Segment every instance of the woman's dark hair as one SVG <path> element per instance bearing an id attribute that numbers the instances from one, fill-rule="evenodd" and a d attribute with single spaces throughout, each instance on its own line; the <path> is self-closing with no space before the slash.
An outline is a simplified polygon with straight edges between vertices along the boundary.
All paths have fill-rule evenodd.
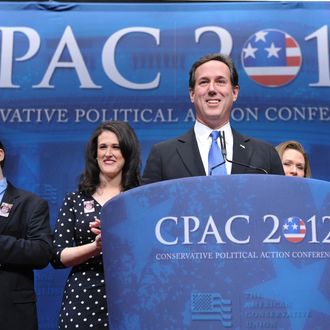
<path id="1" fill-rule="evenodd" d="M 100 183 L 100 177 L 99 179 L 100 170 L 97 161 L 97 155 L 98 137 L 102 132 L 107 131 L 113 132 L 117 136 L 121 152 L 125 160 L 125 163 L 122 172 L 122 185 L 123 191 L 139 186 L 141 184 L 140 171 L 141 162 L 140 159 L 140 146 L 134 131 L 126 122 L 116 121 L 106 121 L 96 128 L 87 144 L 85 159 L 85 170 L 81 175 L 78 190 L 88 195 L 95 193 L 97 187 Z"/>
<path id="2" fill-rule="evenodd" d="M 234 63 L 230 57 L 226 55 L 222 54 L 209 54 L 197 60 L 192 66 L 189 73 L 189 88 L 190 90 L 194 89 L 196 81 L 195 73 L 198 67 L 203 64 L 210 61 L 219 61 L 225 64 L 229 68 L 231 84 L 233 88 L 237 86 L 238 84 L 238 74 L 235 66 Z"/>

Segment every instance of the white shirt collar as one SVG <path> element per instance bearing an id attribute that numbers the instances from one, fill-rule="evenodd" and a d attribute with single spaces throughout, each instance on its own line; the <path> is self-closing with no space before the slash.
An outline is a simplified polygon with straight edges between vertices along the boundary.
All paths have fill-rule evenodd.
<path id="1" fill-rule="evenodd" d="M 205 141 L 209 141 L 210 133 L 214 130 L 196 120 L 194 126 L 194 130 L 196 137 L 199 142 L 205 143 Z M 226 143 L 226 144 L 231 143 L 232 145 L 233 137 L 231 127 L 229 122 L 223 126 L 219 129 L 216 130 L 221 131 L 225 133 Z"/>
<path id="2" fill-rule="evenodd" d="M 194 129 L 195 134 L 199 150 L 201 156 L 205 171 L 207 174 L 208 160 L 208 154 L 211 143 L 210 133 L 214 130 L 210 128 L 196 120 L 195 122 Z M 232 160 L 233 154 L 233 136 L 231 126 L 229 122 L 222 127 L 217 131 L 221 131 L 225 133 L 226 146 L 227 152 L 227 156 L 229 160 Z M 227 173 L 231 173 L 232 163 L 226 162 Z"/>

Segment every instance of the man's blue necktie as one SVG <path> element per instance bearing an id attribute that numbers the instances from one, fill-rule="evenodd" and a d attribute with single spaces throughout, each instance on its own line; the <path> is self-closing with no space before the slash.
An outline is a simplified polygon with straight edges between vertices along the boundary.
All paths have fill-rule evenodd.
<path id="1" fill-rule="evenodd" d="M 208 160 L 208 167 L 209 175 L 225 175 L 227 174 L 224 159 L 221 151 L 217 142 L 217 138 L 219 137 L 219 132 L 217 131 L 212 131 L 210 135 L 212 139 L 211 146 L 209 151 Z"/>

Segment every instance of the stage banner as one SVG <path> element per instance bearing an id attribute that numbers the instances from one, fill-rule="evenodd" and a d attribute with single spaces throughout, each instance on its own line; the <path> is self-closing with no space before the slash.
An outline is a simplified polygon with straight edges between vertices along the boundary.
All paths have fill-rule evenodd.
<path id="1" fill-rule="evenodd" d="M 6 176 L 17 186 L 37 193 L 49 201 L 52 227 L 66 192 L 76 190 L 79 176 L 83 168 L 85 145 L 93 130 L 104 120 L 120 120 L 128 122 L 135 130 L 141 145 L 142 167 L 153 144 L 182 134 L 193 126 L 195 119 L 194 109 L 189 99 L 188 80 L 190 67 L 199 58 L 208 53 L 228 53 L 236 64 L 239 76 L 240 92 L 231 115 L 231 126 L 243 134 L 258 138 L 275 145 L 285 140 L 294 139 L 303 144 L 310 158 L 313 178 L 323 180 L 330 180 L 330 136 L 329 132 L 330 114 L 330 56 L 329 39 L 330 7 L 328 2 L 230 2 L 138 3 L 59 3 L 52 1 L 38 2 L 0 2 L 0 138 L 7 148 Z M 38 297 L 39 324 L 41 330 L 55 330 L 67 271 L 48 269 L 36 272 L 36 286 Z"/>
<path id="2" fill-rule="evenodd" d="M 102 211 L 102 235 L 110 329 L 227 329 L 328 329 L 330 322 L 330 288 L 329 284 L 330 268 L 330 184 L 325 181 L 266 175 L 237 175 L 233 176 L 199 177 L 165 181 L 145 186 L 123 193 L 106 204 Z"/>

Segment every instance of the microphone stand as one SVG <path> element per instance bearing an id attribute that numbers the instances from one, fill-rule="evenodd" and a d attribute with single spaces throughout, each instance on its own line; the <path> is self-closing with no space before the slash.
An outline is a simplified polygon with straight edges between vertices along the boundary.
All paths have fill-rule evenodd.
<path id="1" fill-rule="evenodd" d="M 261 172 L 265 174 L 269 174 L 268 173 L 265 169 L 253 166 L 248 164 L 244 164 L 236 161 L 230 160 L 227 157 L 227 151 L 226 146 L 225 135 L 224 131 L 220 132 L 219 136 L 220 138 L 221 150 L 224 160 L 237 165 L 247 168 L 253 169 Z M 213 168 L 212 169 L 213 171 Z"/>

